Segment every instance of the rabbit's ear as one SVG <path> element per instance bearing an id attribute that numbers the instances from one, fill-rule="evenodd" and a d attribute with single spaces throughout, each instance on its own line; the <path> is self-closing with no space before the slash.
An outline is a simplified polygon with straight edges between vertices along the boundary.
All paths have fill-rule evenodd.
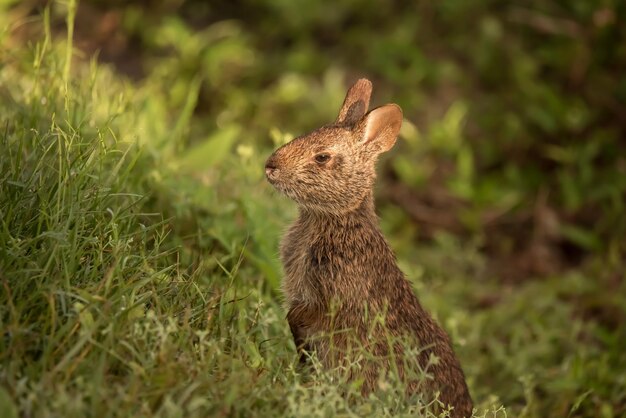
<path id="1" fill-rule="evenodd" d="M 357 122 L 364 116 L 368 109 L 372 88 L 372 83 L 368 80 L 363 78 L 358 80 L 348 91 L 347 93 L 335 124 L 349 125 L 353 125 Z"/>
<path id="2" fill-rule="evenodd" d="M 401 108 L 395 104 L 386 104 L 386 105 L 376 108 L 371 111 L 361 120 L 357 126 L 357 131 L 362 134 L 360 143 L 369 148 L 373 148 L 376 153 L 380 153 L 385 152 L 391 149 L 395 143 L 402 124 L 403 116 Z"/>

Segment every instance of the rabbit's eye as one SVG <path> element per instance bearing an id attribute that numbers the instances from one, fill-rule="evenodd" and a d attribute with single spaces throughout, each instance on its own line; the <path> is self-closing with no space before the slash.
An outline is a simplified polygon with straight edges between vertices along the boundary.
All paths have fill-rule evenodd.
<path id="1" fill-rule="evenodd" d="M 323 164 L 329 161 L 331 157 L 330 154 L 326 153 L 319 153 L 321 154 L 317 154 L 314 158 L 317 163 L 322 164 Z"/>

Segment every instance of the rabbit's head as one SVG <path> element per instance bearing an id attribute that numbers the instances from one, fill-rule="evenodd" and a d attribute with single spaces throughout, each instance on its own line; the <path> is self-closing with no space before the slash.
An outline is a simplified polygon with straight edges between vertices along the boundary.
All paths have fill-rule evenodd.
<path id="1" fill-rule="evenodd" d="M 378 155 L 392 148 L 395 142 L 402 123 L 402 112 L 399 106 L 390 103 L 367 112 L 372 88 L 371 82 L 365 79 L 360 79 L 349 89 L 338 117 L 334 123 L 297 138 L 277 149 L 266 162 L 265 169 L 268 181 L 279 190 L 302 206 L 312 210 L 338 214 L 355 209 L 371 192 L 375 176 L 375 165 Z"/>

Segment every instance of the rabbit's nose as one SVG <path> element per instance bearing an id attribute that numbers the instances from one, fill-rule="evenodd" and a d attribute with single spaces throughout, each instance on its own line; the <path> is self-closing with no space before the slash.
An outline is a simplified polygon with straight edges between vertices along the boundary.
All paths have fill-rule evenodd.
<path id="1" fill-rule="evenodd" d="M 270 157 L 267 161 L 265 165 L 265 172 L 267 177 L 270 177 L 277 169 L 278 168 L 275 160 L 271 157 Z"/>

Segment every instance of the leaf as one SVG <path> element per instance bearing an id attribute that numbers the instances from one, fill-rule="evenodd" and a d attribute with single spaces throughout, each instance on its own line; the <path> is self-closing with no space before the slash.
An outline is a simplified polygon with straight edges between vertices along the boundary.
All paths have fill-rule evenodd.
<path id="1" fill-rule="evenodd" d="M 81 330 L 87 332 L 91 332 L 95 327 L 95 321 L 93 316 L 91 312 L 83 304 L 79 302 L 74 302 L 74 310 L 78 313 L 81 326 Z"/>
<path id="2" fill-rule="evenodd" d="M 179 166 L 182 171 L 196 171 L 209 168 L 220 162 L 225 158 L 239 134 L 241 129 L 237 126 L 231 125 L 214 133 L 205 141 L 187 152 L 178 162 Z"/>
<path id="3" fill-rule="evenodd" d="M 598 236 L 592 232 L 579 227 L 574 225 L 562 225 L 560 231 L 563 236 L 572 242 L 586 249 L 591 250 L 595 250 L 601 248 L 601 242 Z"/>
<path id="4" fill-rule="evenodd" d="M 9 394 L 4 388 L 0 387 L 0 410 L 2 413 L 3 418 L 17 418 L 18 416 L 17 408 L 12 398 Z"/>
<path id="5" fill-rule="evenodd" d="M 570 410 L 570 414 L 569 414 L 571 417 L 571 414 L 579 409 L 582 403 L 589 395 L 593 393 L 593 389 L 590 389 L 578 396 L 572 406 Z"/>

